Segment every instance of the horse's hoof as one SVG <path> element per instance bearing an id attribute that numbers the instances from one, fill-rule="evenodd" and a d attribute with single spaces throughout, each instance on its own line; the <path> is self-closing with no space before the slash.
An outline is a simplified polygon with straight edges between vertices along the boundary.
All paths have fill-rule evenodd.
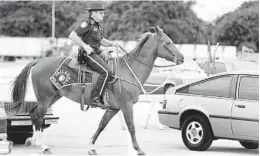
<path id="1" fill-rule="evenodd" d="M 93 149 L 94 150 L 89 150 L 88 153 L 90 155 L 97 155 L 96 151 Z"/>
<path id="2" fill-rule="evenodd" d="M 51 149 L 49 148 L 47 148 L 43 150 L 43 153 L 46 154 L 52 154 Z"/>
<path id="3" fill-rule="evenodd" d="M 146 155 L 143 151 L 139 151 L 137 154 L 138 156 L 145 155 Z"/>
<path id="4" fill-rule="evenodd" d="M 27 147 L 32 145 L 32 139 L 30 138 L 29 137 L 26 141 L 24 146 Z"/>

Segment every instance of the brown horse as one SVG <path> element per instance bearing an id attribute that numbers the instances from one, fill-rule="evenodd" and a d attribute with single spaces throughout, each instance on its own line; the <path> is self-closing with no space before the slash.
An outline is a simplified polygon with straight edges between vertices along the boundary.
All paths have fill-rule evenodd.
<path id="1" fill-rule="evenodd" d="M 146 81 L 150 74 L 156 58 L 159 57 L 164 58 L 169 61 L 175 62 L 178 64 L 183 63 L 184 59 L 183 55 L 178 50 L 170 38 L 157 26 L 149 31 L 152 32 L 147 32 L 142 35 L 141 39 L 135 49 L 129 53 L 119 58 L 119 66 L 120 74 L 117 76 L 121 79 L 108 86 L 110 99 L 109 105 L 113 106 L 114 110 L 107 110 L 102 118 L 98 128 L 90 141 L 90 149 L 88 153 L 92 155 L 97 154 L 93 146 L 101 132 L 102 132 L 110 120 L 116 115 L 119 110 L 122 110 L 129 131 L 131 136 L 133 147 L 137 152 L 138 155 L 145 155 L 145 154 L 138 145 L 135 132 L 135 128 L 133 118 L 133 104 L 136 103 L 141 92 L 141 86 Z M 30 112 L 32 122 L 34 129 L 34 133 L 32 138 L 28 138 L 26 144 L 31 144 L 33 143 L 42 148 L 43 153 L 51 153 L 50 148 L 43 144 L 41 137 L 43 133 L 43 121 L 48 108 L 63 96 L 67 97 L 80 104 L 80 97 L 75 93 L 80 93 L 80 85 L 76 88 L 67 87 L 60 89 L 55 88 L 51 82 L 50 77 L 55 71 L 58 68 L 64 57 L 50 57 L 48 58 L 42 58 L 37 61 L 33 61 L 27 65 L 17 77 L 14 83 L 12 96 L 14 104 L 13 107 L 14 112 L 18 112 L 22 107 L 26 91 L 26 83 L 31 71 L 31 76 L 33 87 L 37 100 L 37 104 Z"/>

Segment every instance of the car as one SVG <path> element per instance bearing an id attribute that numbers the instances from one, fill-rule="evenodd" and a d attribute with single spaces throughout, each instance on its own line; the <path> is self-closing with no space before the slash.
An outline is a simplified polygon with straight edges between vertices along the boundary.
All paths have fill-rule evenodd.
<path id="1" fill-rule="evenodd" d="M 6 113 L 4 109 L 0 108 L 0 140 L 1 148 L 0 146 L 1 151 L 0 149 L 0 154 L 10 154 L 13 147 L 13 142 L 9 141 L 7 141 L 7 117 Z"/>
<path id="2" fill-rule="evenodd" d="M 182 81 L 182 83 L 189 83 L 205 77 L 208 75 L 199 67 L 199 66 L 196 62 L 192 60 L 188 60 L 186 59 L 184 63 L 180 65 L 174 67 L 174 71 L 173 73 L 175 77 L 181 79 Z M 178 85 L 180 85 L 179 83 Z"/>
<path id="3" fill-rule="evenodd" d="M 259 70 L 258 65 L 257 63 L 248 61 L 236 60 L 216 60 L 215 63 L 215 68 L 210 67 L 213 65 L 208 61 L 204 62 L 201 66 L 201 69 L 205 71 L 205 73 L 210 74 L 208 75 L 215 74 L 223 72 L 238 71 L 257 71 Z"/>
<path id="4" fill-rule="evenodd" d="M 174 87 L 181 84 L 190 82 L 203 78 L 207 76 L 205 72 L 198 66 L 196 62 L 192 61 L 185 61 L 183 64 L 179 65 L 169 68 L 170 67 L 164 68 L 154 67 L 152 70 L 151 74 L 148 78 L 144 85 L 144 89 L 148 92 L 150 92 L 156 89 L 158 89 L 152 93 L 155 94 L 164 94 L 169 88 Z"/>
<path id="5" fill-rule="evenodd" d="M 235 72 L 226 72 L 213 75 L 197 81 L 186 84 L 183 84 L 170 89 L 166 92 L 163 103 L 163 108 L 158 111 L 159 120 L 162 124 L 181 131 L 183 141 L 186 147 L 191 150 L 201 151 L 206 150 L 211 146 L 213 140 L 220 139 L 225 139 L 238 140 L 242 146 L 248 149 L 256 149 L 260 146 L 258 145 L 259 137 L 259 72 L 249 72 L 237 71 Z"/>

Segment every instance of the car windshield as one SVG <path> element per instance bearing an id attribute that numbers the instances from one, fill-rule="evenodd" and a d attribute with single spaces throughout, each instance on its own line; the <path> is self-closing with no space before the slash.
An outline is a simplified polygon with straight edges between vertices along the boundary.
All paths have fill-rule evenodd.
<path id="1" fill-rule="evenodd" d="M 154 67 L 151 72 L 152 73 L 159 73 L 160 71 L 156 68 Z"/>
<path id="2" fill-rule="evenodd" d="M 231 71 L 258 71 L 258 65 L 256 63 L 250 62 L 236 62 L 234 63 L 228 63 L 228 69 L 229 67 Z"/>
<path id="3" fill-rule="evenodd" d="M 202 71 L 202 70 L 198 65 L 196 62 L 192 61 L 186 61 L 182 64 L 177 66 L 175 66 L 175 71 Z"/>

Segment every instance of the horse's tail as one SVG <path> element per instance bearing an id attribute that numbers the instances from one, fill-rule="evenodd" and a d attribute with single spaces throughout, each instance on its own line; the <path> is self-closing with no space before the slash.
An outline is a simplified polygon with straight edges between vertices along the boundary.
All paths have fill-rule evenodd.
<path id="1" fill-rule="evenodd" d="M 20 109 L 21 105 L 22 104 L 24 103 L 24 99 L 25 99 L 27 83 L 28 77 L 30 73 L 31 68 L 39 61 L 37 60 L 35 60 L 26 65 L 21 72 L 16 78 L 12 86 L 12 105 L 9 109 L 7 114 L 17 114 Z"/>

